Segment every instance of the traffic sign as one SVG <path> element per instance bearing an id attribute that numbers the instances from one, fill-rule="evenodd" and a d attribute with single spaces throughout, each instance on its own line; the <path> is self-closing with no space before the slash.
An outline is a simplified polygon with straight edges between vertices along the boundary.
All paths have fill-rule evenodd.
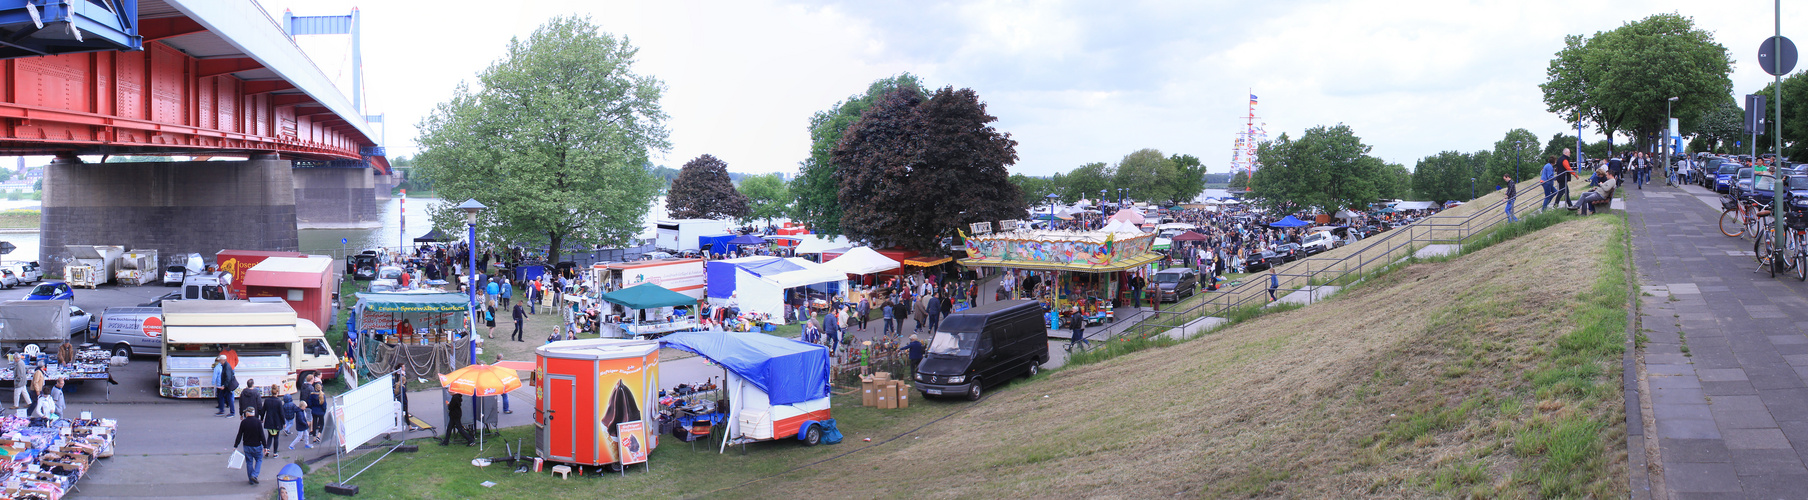
<path id="1" fill-rule="evenodd" d="M 1776 76 L 1781 76 L 1790 73 L 1797 62 L 1798 56 L 1797 50 L 1792 41 L 1785 37 L 1773 36 L 1765 41 L 1760 47 L 1758 53 L 1759 64 L 1766 73 Z M 1781 43 L 1780 57 L 1773 58 L 1771 52 L 1776 50 L 1779 39 Z"/>
<path id="2" fill-rule="evenodd" d="M 0 241 L 0 254 L 7 254 L 11 252 L 16 249 L 16 245 L 6 242 Z"/>

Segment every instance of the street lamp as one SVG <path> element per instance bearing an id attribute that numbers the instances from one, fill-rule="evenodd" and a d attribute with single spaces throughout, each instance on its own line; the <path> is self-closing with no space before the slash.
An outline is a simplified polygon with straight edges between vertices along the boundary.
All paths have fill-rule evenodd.
<path id="1" fill-rule="evenodd" d="M 1672 148 L 1670 131 L 1666 131 L 1663 143 L 1663 148 L 1664 154 L 1661 163 L 1664 167 L 1663 172 L 1665 176 L 1667 186 L 1674 185 L 1671 181 L 1671 157 L 1674 153 Z M 1669 97 L 1666 102 L 1666 116 L 1665 127 L 1668 128 L 1670 123 L 1671 109 L 1672 104 L 1678 100 L 1678 97 Z"/>
<path id="2" fill-rule="evenodd" d="M 1059 199 L 1059 194 L 1051 193 L 1046 196 L 1049 204 L 1049 213 L 1050 217 L 1049 224 L 1049 230 L 1054 228 L 1054 208 L 1055 200 Z"/>
<path id="3" fill-rule="evenodd" d="M 1521 175 L 1522 160 L 1521 157 L 1521 149 L 1523 144 L 1523 140 L 1515 140 L 1515 156 L 1516 160 L 1514 180 L 1517 182 L 1524 179 Z"/>
<path id="4" fill-rule="evenodd" d="M 478 212 L 488 207 L 473 199 L 469 199 L 455 208 L 465 212 L 468 229 L 469 257 L 469 272 L 467 280 L 468 295 L 470 315 L 470 364 L 477 364 L 476 341 L 478 334 L 478 324 L 477 307 L 475 299 L 476 285 L 476 260 L 477 247 L 475 230 Z"/>
<path id="5" fill-rule="evenodd" d="M 1471 181 L 1471 200 L 1475 200 L 1475 184 L 1476 178 L 1472 176 Z"/>

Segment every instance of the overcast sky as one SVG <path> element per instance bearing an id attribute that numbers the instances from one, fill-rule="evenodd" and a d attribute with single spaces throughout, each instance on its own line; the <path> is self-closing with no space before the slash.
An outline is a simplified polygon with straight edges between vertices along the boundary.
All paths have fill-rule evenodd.
<path id="1" fill-rule="evenodd" d="M 1526 127 L 1543 138 L 1572 127 L 1546 111 L 1537 85 L 1566 34 L 1591 34 L 1657 13 L 1680 12 L 1714 33 L 1735 59 L 1734 90 L 1738 95 L 1758 90 L 1770 80 L 1755 64 L 1756 47 L 1774 30 L 1772 2 L 1592 1 L 1377 1 L 973 2 L 593 1 L 257 0 L 279 20 L 285 7 L 300 15 L 335 15 L 362 7 L 368 112 L 386 114 L 390 156 L 414 155 L 415 123 L 503 54 L 510 37 L 525 37 L 551 16 L 586 13 L 606 31 L 626 36 L 641 49 L 635 71 L 663 80 L 673 148 L 655 155 L 654 163 L 675 167 L 701 154 L 715 154 L 739 173 L 792 172 L 808 152 L 808 118 L 889 75 L 911 71 L 931 85 L 976 89 L 999 128 L 1019 142 L 1015 173 L 1048 175 L 1094 161 L 1111 163 L 1142 147 L 1199 156 L 1213 172 L 1227 172 L 1235 133 L 1243 127 L 1250 92 L 1261 98 L 1256 111 L 1272 137 L 1320 125 L 1349 124 L 1380 158 L 1412 167 L 1416 159 L 1442 151 L 1488 149 L 1511 128 Z M 326 74 L 350 88 L 349 36 L 310 36 L 299 41 Z M 1808 23 L 1808 6 L 1784 10 L 1784 27 Z"/>

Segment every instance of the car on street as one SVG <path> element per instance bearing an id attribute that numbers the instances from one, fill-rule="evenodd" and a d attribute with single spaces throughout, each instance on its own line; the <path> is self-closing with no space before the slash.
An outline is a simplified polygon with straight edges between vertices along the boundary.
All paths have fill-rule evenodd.
<path id="1" fill-rule="evenodd" d="M 33 288 L 30 293 L 26 296 L 25 300 L 74 300 L 74 296 L 72 288 L 66 282 L 51 282 L 47 283 L 42 283 Z"/>
<path id="2" fill-rule="evenodd" d="M 1301 245 L 1293 243 L 1285 243 L 1277 246 L 1275 252 L 1283 257 L 1285 262 L 1293 262 L 1305 256 L 1305 253 Z"/>
<path id="3" fill-rule="evenodd" d="M 1333 249 L 1339 240 L 1329 231 L 1319 231 L 1306 236 L 1300 245 L 1307 255 L 1315 255 Z"/>
<path id="4" fill-rule="evenodd" d="M 22 283 L 11 268 L 0 268 L 0 286 L 6 289 L 10 289 L 15 287 Z"/>
<path id="5" fill-rule="evenodd" d="M 75 336 L 80 335 L 85 340 L 87 334 L 92 326 L 93 317 L 83 309 L 74 305 L 69 305 L 69 332 L 71 336 Z"/>
<path id="6" fill-rule="evenodd" d="M 1160 297 L 1165 301 L 1178 301 L 1197 293 L 1199 285 L 1199 274 L 1192 269 L 1183 267 L 1165 269 L 1155 273 L 1152 280 L 1159 289 L 1161 293 Z"/>
<path id="7" fill-rule="evenodd" d="M 1284 263 L 1284 258 L 1272 251 L 1263 251 L 1252 255 L 1245 261 L 1245 272 L 1255 272 L 1265 270 Z"/>
<path id="8" fill-rule="evenodd" d="M 1714 191 L 1721 193 L 1730 193 L 1733 188 L 1736 175 L 1742 166 L 1734 162 L 1722 162 L 1718 167 L 1714 179 Z"/>
<path id="9" fill-rule="evenodd" d="M 1740 198 L 1751 195 L 1751 188 L 1754 171 L 1753 167 L 1743 167 L 1738 169 L 1735 175 L 1734 185 L 1731 189 L 1736 198 Z"/>
<path id="10" fill-rule="evenodd" d="M 12 264 L 8 266 L 15 274 L 21 283 L 33 283 L 42 281 L 42 273 L 40 268 L 36 262 L 27 262 L 25 263 Z"/>
<path id="11" fill-rule="evenodd" d="M 162 280 L 163 286 L 180 286 L 188 271 L 185 266 L 178 265 L 166 266 Z"/>

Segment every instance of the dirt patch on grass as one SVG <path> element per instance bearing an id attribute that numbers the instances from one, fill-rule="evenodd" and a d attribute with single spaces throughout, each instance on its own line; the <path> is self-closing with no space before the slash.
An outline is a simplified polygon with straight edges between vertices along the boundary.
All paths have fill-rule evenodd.
<path id="1" fill-rule="evenodd" d="M 1614 221 L 1602 217 L 1572 221 L 1448 262 L 1409 266 L 1306 309 L 1265 316 L 1174 347 L 1146 351 L 1012 386 L 962 414 L 889 445 L 737 489 L 735 496 L 805 491 L 830 496 L 980 497 L 985 496 L 1301 496 L 1607 496 L 1625 479 L 1623 408 L 1619 408 L 1617 357 L 1585 357 L 1553 365 L 1560 339 L 1578 329 L 1576 316 L 1595 281 Z M 1555 477 L 1541 467 L 1561 453 L 1567 463 L 1586 477 Z"/>

